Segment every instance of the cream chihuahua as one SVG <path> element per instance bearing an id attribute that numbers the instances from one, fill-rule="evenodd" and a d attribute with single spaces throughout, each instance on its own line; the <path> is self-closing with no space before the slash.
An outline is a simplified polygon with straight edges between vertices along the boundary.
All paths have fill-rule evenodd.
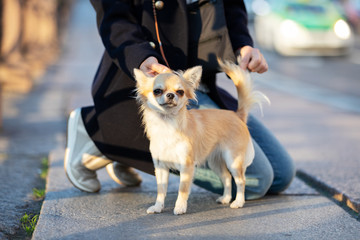
<path id="1" fill-rule="evenodd" d="M 183 72 L 173 72 L 163 73 L 153 77 L 149 77 L 139 70 L 134 68 L 134 73 L 137 83 L 137 98 L 141 105 L 146 134 L 150 141 L 150 150 L 154 165 L 158 191 L 155 205 L 148 208 L 147 213 L 160 213 L 164 208 L 164 201 L 166 196 L 169 174 L 169 169 L 177 169 L 180 173 L 180 182 L 178 196 L 173 213 L 177 215 L 186 213 L 187 207 L 187 201 L 190 193 L 195 167 L 204 164 L 207 160 L 210 167 L 222 180 L 224 187 L 224 194 L 216 200 L 220 204 L 229 204 L 232 197 L 231 191 L 232 175 L 235 181 L 237 189 L 236 199 L 231 203 L 230 208 L 239 208 L 244 205 L 245 175 L 246 168 L 252 163 L 254 156 L 254 149 L 246 123 L 250 107 L 261 98 L 268 99 L 259 92 L 253 91 L 249 74 L 233 63 L 219 61 L 220 67 L 233 81 L 237 88 L 238 96 L 238 108 L 236 112 L 217 109 L 187 110 L 188 99 L 196 99 L 195 90 L 199 85 L 202 73 L 202 69 L 199 65 Z"/>

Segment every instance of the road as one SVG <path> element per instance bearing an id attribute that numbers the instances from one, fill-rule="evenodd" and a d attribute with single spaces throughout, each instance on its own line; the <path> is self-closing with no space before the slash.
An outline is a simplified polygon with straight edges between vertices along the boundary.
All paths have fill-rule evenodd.
<path id="1" fill-rule="evenodd" d="M 353 50 L 349 56 L 339 57 L 283 57 L 273 52 L 268 51 L 264 52 L 269 62 L 269 65 L 272 70 L 282 74 L 287 77 L 322 88 L 332 90 L 342 94 L 356 97 L 360 97 L 360 67 L 359 69 L 360 61 L 360 40 L 358 37 Z"/>

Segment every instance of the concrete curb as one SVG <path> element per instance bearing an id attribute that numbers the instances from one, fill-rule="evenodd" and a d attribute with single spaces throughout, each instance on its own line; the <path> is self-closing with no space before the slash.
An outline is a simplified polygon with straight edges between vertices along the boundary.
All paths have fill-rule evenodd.
<path id="1" fill-rule="evenodd" d="M 345 206 L 358 213 L 359 213 L 360 211 L 360 199 L 353 199 L 343 192 L 338 190 L 335 188 L 327 184 L 319 178 L 307 173 L 303 170 L 299 169 L 301 170 L 297 170 L 296 176 L 309 185 L 326 196 L 327 196 L 337 202 L 342 206 Z M 357 214 L 357 215 L 356 219 L 360 221 L 360 215 Z"/>

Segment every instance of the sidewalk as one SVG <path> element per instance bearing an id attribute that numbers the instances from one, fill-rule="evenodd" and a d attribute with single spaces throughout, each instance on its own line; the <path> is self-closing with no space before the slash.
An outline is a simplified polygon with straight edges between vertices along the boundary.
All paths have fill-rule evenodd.
<path id="1" fill-rule="evenodd" d="M 66 178 L 63 167 L 66 116 L 73 108 L 91 104 L 90 91 L 91 82 L 102 54 L 102 47 L 95 26 L 95 16 L 89 2 L 82 0 L 76 3 L 70 26 L 67 43 L 63 56 L 46 76 L 46 97 L 36 102 L 37 106 L 48 106 L 42 110 L 42 117 L 57 119 L 52 126 L 58 129 L 50 156 L 50 166 L 47 185 L 47 193 L 33 239 L 277 239 L 360 239 L 360 223 L 351 215 L 328 198 L 320 194 L 296 178 L 290 188 L 282 195 L 270 196 L 260 200 L 246 202 L 244 208 L 235 210 L 215 203 L 216 195 L 194 186 L 189 201 L 188 213 L 181 216 L 173 216 L 172 211 L 177 195 L 178 178 L 172 175 L 164 213 L 155 215 L 146 215 L 146 209 L 154 202 L 156 195 L 155 177 L 142 173 L 143 183 L 140 187 L 130 188 L 119 186 L 110 179 L 103 169 L 98 174 L 103 187 L 98 194 L 88 194 L 75 189 Z M 330 146 L 337 147 L 337 142 L 329 141 L 332 133 L 332 124 L 336 124 L 340 128 L 347 128 L 336 122 L 325 121 L 335 111 L 340 119 L 342 115 L 352 115 L 345 112 L 339 113 L 334 109 L 289 95 L 280 93 L 277 89 L 264 88 L 264 92 L 269 96 L 273 103 L 272 107 L 266 107 L 263 120 L 275 133 L 289 150 L 301 172 L 310 177 L 341 191 L 345 189 L 352 200 L 360 197 L 355 186 L 360 183 L 352 178 L 353 172 L 358 172 L 357 164 L 345 169 L 341 164 L 337 165 L 334 158 L 357 158 L 356 151 L 350 152 L 344 147 L 338 156 L 329 157 L 326 153 L 327 148 L 320 146 L 316 151 L 313 144 L 324 142 L 324 136 Z M 309 129 L 309 125 L 319 117 L 323 120 L 322 125 Z M 341 183 L 328 180 L 326 174 L 333 176 L 342 176 Z M 357 125 L 358 115 L 353 115 L 353 125 Z M 342 187 L 350 184 L 354 190 Z M 303 112 L 308 112 L 308 116 L 303 116 Z"/>

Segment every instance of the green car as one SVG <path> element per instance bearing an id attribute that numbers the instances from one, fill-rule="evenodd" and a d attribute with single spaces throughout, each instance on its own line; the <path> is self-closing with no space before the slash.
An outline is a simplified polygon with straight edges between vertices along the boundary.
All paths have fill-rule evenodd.
<path id="1" fill-rule="evenodd" d="M 260 15 L 255 16 L 254 26 L 256 39 L 259 45 L 268 49 L 273 49 L 282 55 L 310 55 L 333 56 L 343 55 L 348 54 L 353 44 L 353 34 L 349 25 L 342 16 L 340 7 L 336 5 L 331 1 L 323 0 L 308 1 L 302 0 L 279 0 L 268 2 L 261 0 L 257 0 L 257 2 L 262 2 L 267 4 L 257 4 L 264 7 Z"/>

